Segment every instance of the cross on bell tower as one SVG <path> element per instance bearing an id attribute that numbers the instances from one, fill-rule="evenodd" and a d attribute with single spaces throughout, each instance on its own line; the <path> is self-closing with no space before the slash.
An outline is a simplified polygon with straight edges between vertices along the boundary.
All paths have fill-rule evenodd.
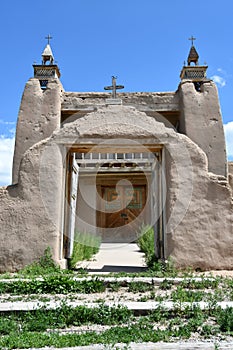
<path id="1" fill-rule="evenodd" d="M 44 38 L 48 40 L 48 46 L 50 43 L 50 39 L 51 41 L 52 37 L 49 33 L 47 37 Z"/>
<path id="2" fill-rule="evenodd" d="M 38 65 L 39 64 L 35 64 L 33 65 L 34 71 L 34 78 L 35 78 L 39 79 L 40 83 L 42 89 L 46 89 L 49 80 L 56 78 L 60 78 L 60 71 L 58 67 L 54 62 L 54 58 L 50 44 L 50 39 L 51 41 L 52 37 L 49 33 L 45 38 L 47 40 L 47 44 L 42 54 L 42 64 Z"/>
<path id="3" fill-rule="evenodd" d="M 192 41 L 192 47 L 193 45 L 194 40 L 196 40 L 196 38 L 192 36 L 188 39 Z"/>

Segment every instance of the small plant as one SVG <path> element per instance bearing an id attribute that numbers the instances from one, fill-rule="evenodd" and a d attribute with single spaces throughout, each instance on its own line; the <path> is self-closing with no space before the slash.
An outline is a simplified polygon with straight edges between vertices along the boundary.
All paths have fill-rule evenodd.
<path id="1" fill-rule="evenodd" d="M 152 291 L 154 287 L 153 286 L 153 285 L 141 282 L 132 282 L 129 284 L 128 291 L 134 293 Z"/>
<path id="2" fill-rule="evenodd" d="M 86 233 L 76 232 L 75 236 L 74 243 L 73 251 L 71 259 L 69 261 L 69 268 L 74 269 L 76 266 L 77 262 L 85 260 L 90 260 L 91 257 L 99 251 L 100 244 L 101 242 L 101 238 L 92 234 L 88 233 Z"/>
<path id="3" fill-rule="evenodd" d="M 148 267 L 152 267 L 157 261 L 156 257 L 155 256 L 155 249 L 154 232 L 153 228 L 147 225 L 146 226 L 142 226 L 142 228 L 138 238 L 137 243 L 141 251 L 145 253 L 145 260 Z"/>
<path id="4" fill-rule="evenodd" d="M 111 284 L 110 282 L 108 286 L 109 290 L 109 291 L 114 292 L 118 292 L 121 286 L 119 282 L 111 282 Z"/>
<path id="5" fill-rule="evenodd" d="M 216 315 L 217 319 L 217 322 L 220 327 L 220 330 L 224 332 L 233 332 L 233 307 L 227 307 L 225 310 L 217 309 Z"/>
<path id="6" fill-rule="evenodd" d="M 173 282 L 169 280 L 165 279 L 161 282 L 160 287 L 160 289 L 163 290 L 168 290 L 172 288 L 173 284 Z"/>
<path id="7" fill-rule="evenodd" d="M 175 302 L 193 302 L 202 301 L 205 296 L 205 292 L 204 291 L 200 291 L 186 290 L 181 287 L 183 286 L 179 286 L 175 289 L 177 290 L 172 291 L 171 295 L 171 299 Z"/>
<path id="8" fill-rule="evenodd" d="M 44 252 L 44 254 L 40 257 L 38 261 L 33 262 L 33 263 L 28 265 L 21 270 L 19 271 L 19 275 L 35 276 L 39 276 L 47 274 L 51 274 L 55 273 L 60 272 L 60 268 L 55 262 L 52 257 L 51 248 L 47 247 Z"/>

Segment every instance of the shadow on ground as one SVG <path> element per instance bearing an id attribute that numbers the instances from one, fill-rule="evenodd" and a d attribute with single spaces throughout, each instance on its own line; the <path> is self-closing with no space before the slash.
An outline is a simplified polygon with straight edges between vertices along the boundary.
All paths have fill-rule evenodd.
<path id="1" fill-rule="evenodd" d="M 131 273 L 144 272 L 148 269 L 147 267 L 127 266 L 106 265 L 105 265 L 102 268 L 98 269 L 94 268 L 92 269 L 88 268 L 84 269 L 87 273 L 102 272 L 124 272 Z"/>

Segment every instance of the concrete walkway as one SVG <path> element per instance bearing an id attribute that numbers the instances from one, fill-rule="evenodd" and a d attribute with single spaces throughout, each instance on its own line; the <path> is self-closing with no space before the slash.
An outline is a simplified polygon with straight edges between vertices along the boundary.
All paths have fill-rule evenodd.
<path id="1" fill-rule="evenodd" d="M 131 243 L 123 244 L 125 243 L 102 243 L 99 252 L 95 255 L 91 261 L 84 261 L 77 265 L 77 268 L 84 268 L 88 270 L 88 272 L 119 272 L 123 271 L 128 272 L 137 272 L 141 271 L 146 270 L 146 266 L 143 252 L 140 252 L 137 244 Z"/>

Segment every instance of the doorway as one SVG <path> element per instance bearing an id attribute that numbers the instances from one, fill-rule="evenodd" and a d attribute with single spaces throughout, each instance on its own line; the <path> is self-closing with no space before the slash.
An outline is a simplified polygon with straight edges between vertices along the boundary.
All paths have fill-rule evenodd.
<path id="1" fill-rule="evenodd" d="M 143 224 L 148 224 L 154 228 L 155 238 L 155 248 L 156 256 L 160 257 L 163 256 L 162 247 L 164 250 L 164 214 L 162 208 L 162 200 L 163 188 L 161 174 L 164 157 L 162 157 L 163 152 L 154 150 L 150 153 L 137 152 L 132 149 L 132 153 L 109 153 L 101 149 L 99 153 L 86 153 L 84 149 L 74 149 L 74 152 L 68 154 L 67 169 L 67 184 L 66 189 L 68 206 L 74 209 L 67 211 L 65 222 L 69 229 L 72 216 L 75 211 L 75 205 L 72 206 L 72 201 L 77 202 L 76 211 L 76 219 L 70 232 L 65 229 L 64 235 L 68 236 L 68 240 L 63 239 L 64 244 L 65 256 L 68 257 L 72 251 L 72 242 L 74 235 L 74 229 L 95 234 L 100 235 L 103 243 L 130 243 L 135 242 Z M 76 193 L 72 193 L 71 188 L 72 180 L 75 175 L 79 177 Z M 76 162 L 79 172 L 73 170 L 71 159 Z M 67 253 L 67 247 L 71 246 L 69 255 Z M 88 198 L 87 202 L 84 201 Z"/>

